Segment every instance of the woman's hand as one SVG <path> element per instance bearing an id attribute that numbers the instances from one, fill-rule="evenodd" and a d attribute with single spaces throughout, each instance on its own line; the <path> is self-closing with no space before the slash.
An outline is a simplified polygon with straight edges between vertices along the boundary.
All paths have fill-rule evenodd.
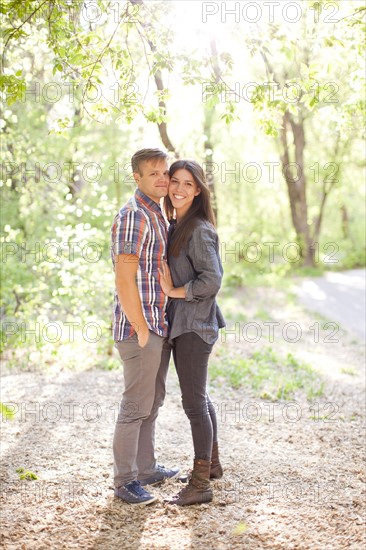
<path id="1" fill-rule="evenodd" d="M 174 288 L 173 282 L 171 277 L 170 270 L 166 261 L 162 261 L 161 268 L 159 268 L 160 280 L 160 284 L 164 294 L 169 297 L 169 294 Z"/>

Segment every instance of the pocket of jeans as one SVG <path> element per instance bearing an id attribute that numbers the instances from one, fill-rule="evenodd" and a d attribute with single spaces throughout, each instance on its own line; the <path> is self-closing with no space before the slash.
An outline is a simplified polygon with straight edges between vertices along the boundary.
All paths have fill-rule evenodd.
<path id="1" fill-rule="evenodd" d="M 126 339 L 115 343 L 115 346 L 118 351 L 120 356 L 123 361 L 127 360 L 135 356 L 138 348 L 138 344 L 137 335 L 133 333 L 133 335 Z"/>
<path id="2" fill-rule="evenodd" d="M 144 346 L 140 346 L 139 341 L 138 343 L 138 338 L 137 341 L 138 345 L 140 349 L 145 349 L 148 345 L 151 339 L 151 330 L 149 330 L 149 334 L 148 339 L 145 345 Z"/>

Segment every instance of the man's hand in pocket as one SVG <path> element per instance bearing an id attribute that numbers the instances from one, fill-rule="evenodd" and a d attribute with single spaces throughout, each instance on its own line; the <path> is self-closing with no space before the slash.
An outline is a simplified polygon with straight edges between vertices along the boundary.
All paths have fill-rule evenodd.
<path id="1" fill-rule="evenodd" d="M 145 327 L 140 329 L 137 334 L 138 340 L 140 347 L 144 348 L 146 345 L 148 341 L 149 337 L 149 330 L 147 326 Z"/>

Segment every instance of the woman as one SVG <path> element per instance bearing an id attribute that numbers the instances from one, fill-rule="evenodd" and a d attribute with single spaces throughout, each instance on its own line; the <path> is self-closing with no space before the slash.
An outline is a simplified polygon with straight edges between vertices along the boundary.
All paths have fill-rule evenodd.
<path id="1" fill-rule="evenodd" d="M 165 199 L 165 210 L 170 223 L 168 242 L 168 259 L 169 267 L 165 264 L 160 271 L 160 280 L 163 291 L 169 298 L 167 311 L 170 330 L 169 339 L 173 347 L 173 355 L 182 393 L 182 404 L 191 425 L 194 450 L 194 464 L 192 474 L 187 486 L 178 493 L 170 503 L 184 505 L 208 502 L 212 500 L 212 491 L 210 487 L 210 479 L 222 477 L 223 473 L 218 454 L 217 425 L 215 411 L 206 390 L 208 362 L 213 345 L 218 337 L 218 329 L 226 325 L 215 299 L 220 287 L 223 272 L 218 249 L 218 238 L 215 228 L 215 220 L 210 201 L 210 194 L 202 169 L 195 161 L 185 160 L 175 161 L 169 170 L 170 180 L 168 195 Z"/>

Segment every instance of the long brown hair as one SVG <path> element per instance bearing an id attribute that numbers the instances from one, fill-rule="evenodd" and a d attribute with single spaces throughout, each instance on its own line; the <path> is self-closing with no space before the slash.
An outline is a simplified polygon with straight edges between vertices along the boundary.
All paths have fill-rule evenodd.
<path id="1" fill-rule="evenodd" d="M 180 169 L 184 169 L 190 172 L 197 186 L 200 190 L 199 194 L 195 196 L 191 207 L 182 219 L 177 225 L 174 231 L 174 237 L 169 246 L 169 255 L 178 256 L 182 247 L 186 245 L 199 219 L 209 221 L 214 227 L 216 224 L 214 213 L 211 204 L 209 187 L 208 187 L 202 167 L 195 160 L 177 160 L 171 166 L 169 172 L 169 177 L 172 178 L 175 172 Z M 169 221 L 174 220 L 174 208 L 168 194 L 164 199 L 164 208 Z"/>

